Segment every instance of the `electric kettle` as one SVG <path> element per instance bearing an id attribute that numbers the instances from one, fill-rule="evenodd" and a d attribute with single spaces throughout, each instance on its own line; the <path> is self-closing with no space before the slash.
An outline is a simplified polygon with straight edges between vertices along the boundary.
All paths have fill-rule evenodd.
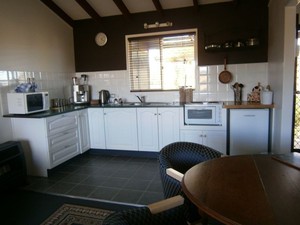
<path id="1" fill-rule="evenodd" d="M 110 96 L 110 95 L 109 91 L 105 90 L 101 90 L 99 93 L 99 103 L 102 105 L 107 104 L 109 100 Z"/>

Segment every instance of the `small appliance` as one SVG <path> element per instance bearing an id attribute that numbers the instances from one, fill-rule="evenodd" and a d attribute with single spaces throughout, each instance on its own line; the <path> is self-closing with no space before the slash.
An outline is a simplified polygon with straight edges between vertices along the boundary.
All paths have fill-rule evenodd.
<path id="1" fill-rule="evenodd" d="M 221 102 L 192 102 L 194 103 L 189 103 L 184 105 L 184 123 L 187 125 L 198 125 L 217 126 L 221 126 L 222 124 L 222 107 L 223 103 Z"/>
<path id="2" fill-rule="evenodd" d="M 108 90 L 101 90 L 99 93 L 99 103 L 102 105 L 107 104 L 110 98 L 110 94 Z"/>
<path id="3" fill-rule="evenodd" d="M 49 93 L 47 92 L 27 92 L 23 93 L 7 93 L 8 106 L 8 110 L 10 114 L 27 114 L 45 111 L 50 109 L 49 108 Z"/>
<path id="4" fill-rule="evenodd" d="M 77 78 L 75 77 L 72 78 L 73 82 L 73 103 L 76 104 L 86 104 L 90 102 L 90 87 L 88 84 L 87 79 L 87 75 L 83 74 L 81 77 L 79 84 L 77 82 Z"/>

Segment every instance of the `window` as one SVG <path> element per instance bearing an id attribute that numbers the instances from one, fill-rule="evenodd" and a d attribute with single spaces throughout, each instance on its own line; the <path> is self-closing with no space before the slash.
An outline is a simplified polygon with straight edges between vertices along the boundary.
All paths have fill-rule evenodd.
<path id="1" fill-rule="evenodd" d="M 180 86 L 190 86 L 195 87 L 195 52 L 196 32 L 169 34 L 150 36 L 128 38 L 128 63 L 131 86 L 131 91 L 153 91 L 174 90 L 178 90 Z"/>

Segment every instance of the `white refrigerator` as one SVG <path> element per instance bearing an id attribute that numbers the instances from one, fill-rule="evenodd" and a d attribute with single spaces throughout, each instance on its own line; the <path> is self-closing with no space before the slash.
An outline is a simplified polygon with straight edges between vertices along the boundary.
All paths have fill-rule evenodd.
<path id="1" fill-rule="evenodd" d="M 231 109 L 229 119 L 229 154 L 232 155 L 257 154 L 266 153 L 268 152 L 269 142 L 269 109 Z"/>

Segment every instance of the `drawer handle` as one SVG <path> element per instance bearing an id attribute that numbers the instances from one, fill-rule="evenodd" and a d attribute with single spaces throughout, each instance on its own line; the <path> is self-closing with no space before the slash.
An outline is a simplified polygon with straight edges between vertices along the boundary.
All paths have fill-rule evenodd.
<path id="1" fill-rule="evenodd" d="M 255 115 L 244 115 L 244 117 L 255 117 Z"/>

